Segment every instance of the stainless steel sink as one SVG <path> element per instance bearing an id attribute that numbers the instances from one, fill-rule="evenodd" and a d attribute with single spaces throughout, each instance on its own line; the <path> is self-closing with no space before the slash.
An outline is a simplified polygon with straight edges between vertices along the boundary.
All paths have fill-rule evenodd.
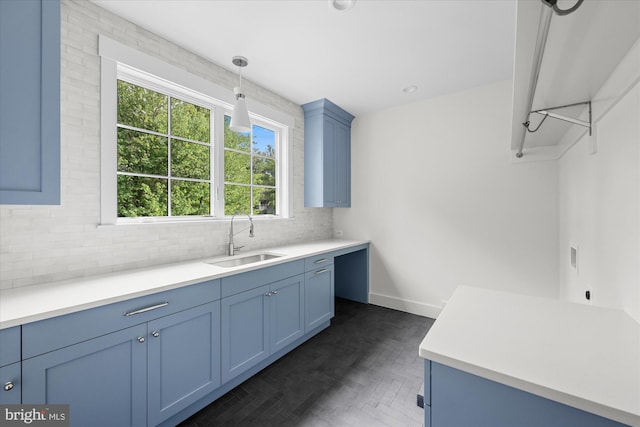
<path id="1" fill-rule="evenodd" d="M 206 262 L 209 264 L 227 268 L 236 267 L 268 260 L 278 258 L 283 255 L 272 254 L 268 253 L 262 253 L 260 254 L 249 255 L 216 261 Z"/>

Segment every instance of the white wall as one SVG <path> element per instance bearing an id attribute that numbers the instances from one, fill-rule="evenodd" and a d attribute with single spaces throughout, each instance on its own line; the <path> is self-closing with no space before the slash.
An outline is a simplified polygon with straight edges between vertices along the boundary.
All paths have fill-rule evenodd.
<path id="1" fill-rule="evenodd" d="M 443 300 L 447 300 L 457 286 L 462 284 L 550 297 L 558 297 L 557 251 L 558 215 L 557 165 L 553 162 L 513 164 L 509 157 L 511 110 L 511 81 L 506 81 L 459 93 L 378 112 L 356 118 L 352 130 L 352 208 L 334 210 L 334 229 L 343 231 L 346 237 L 372 240 L 371 263 L 371 302 L 432 317 L 438 314 Z"/>
<path id="2" fill-rule="evenodd" d="M 589 137 L 585 136 L 564 155 L 559 162 L 560 221 L 559 225 L 560 281 L 562 296 L 570 301 L 587 303 L 584 294 L 588 288 L 592 294 L 591 304 L 623 309 L 640 323 L 640 94 L 640 39 L 602 88 L 594 97 L 594 112 L 596 117 L 597 153 L 588 155 Z M 570 266 L 569 249 L 571 244 L 578 245 L 578 270 Z"/>
<path id="3" fill-rule="evenodd" d="M 100 167 L 100 64 L 97 50 L 99 33 L 228 88 L 230 92 L 237 81 L 236 75 L 84 0 L 62 0 L 61 138 L 62 206 L 0 206 L 0 289 L 54 281 L 164 263 L 204 257 L 224 253 L 228 230 L 228 221 L 193 224 L 130 225 L 98 228 L 100 191 L 99 175 Z M 237 242 L 251 249 L 308 239 L 330 238 L 332 230 L 332 214 L 330 209 L 303 209 L 303 113 L 299 106 L 248 81 L 243 81 L 249 104 L 253 100 L 272 106 L 294 117 L 296 125 L 293 130 L 294 152 L 293 219 L 274 221 L 256 221 L 256 239 L 239 236 Z"/>

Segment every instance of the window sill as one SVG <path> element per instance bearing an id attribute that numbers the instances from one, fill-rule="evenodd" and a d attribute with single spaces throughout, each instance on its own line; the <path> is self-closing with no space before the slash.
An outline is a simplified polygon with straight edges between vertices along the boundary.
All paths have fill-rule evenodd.
<path id="1" fill-rule="evenodd" d="M 198 224 L 230 222 L 231 216 L 226 217 L 208 217 L 186 218 L 136 218 L 118 219 L 115 224 L 98 224 L 97 229 L 125 226 L 142 226 L 165 225 L 188 224 Z M 259 216 L 252 216 L 253 221 L 263 222 L 266 221 L 284 221 L 293 219 L 293 217 L 284 217 L 272 215 L 263 215 Z"/>

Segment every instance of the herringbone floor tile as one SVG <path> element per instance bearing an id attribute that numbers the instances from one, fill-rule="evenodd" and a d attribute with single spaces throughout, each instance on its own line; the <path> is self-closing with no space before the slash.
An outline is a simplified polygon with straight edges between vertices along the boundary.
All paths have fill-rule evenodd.
<path id="1" fill-rule="evenodd" d="M 416 404 L 416 396 L 422 384 L 423 363 L 418 354 L 418 345 L 434 320 L 376 306 L 337 299 L 335 316 L 330 327 L 225 395 L 184 422 L 180 427 L 210 427 L 217 426 L 260 427 L 423 427 L 423 412 Z"/>

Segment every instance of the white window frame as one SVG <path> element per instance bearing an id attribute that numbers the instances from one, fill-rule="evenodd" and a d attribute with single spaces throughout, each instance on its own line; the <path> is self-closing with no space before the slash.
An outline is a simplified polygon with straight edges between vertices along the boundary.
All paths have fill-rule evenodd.
<path id="1" fill-rule="evenodd" d="M 100 225 L 209 221 L 229 218 L 224 213 L 224 115 L 231 115 L 234 99 L 232 91 L 177 67 L 140 52 L 100 34 L 99 39 L 99 54 L 101 58 L 101 190 Z M 117 79 L 122 80 L 208 108 L 212 109 L 211 120 L 211 178 L 212 184 L 211 191 L 213 216 L 148 217 L 122 218 L 117 217 Z M 276 145 L 276 174 L 277 186 L 276 215 L 257 215 L 255 219 L 292 218 L 292 145 L 291 130 L 295 122 L 292 116 L 260 103 L 248 100 L 252 124 L 276 131 L 280 138 Z"/>

